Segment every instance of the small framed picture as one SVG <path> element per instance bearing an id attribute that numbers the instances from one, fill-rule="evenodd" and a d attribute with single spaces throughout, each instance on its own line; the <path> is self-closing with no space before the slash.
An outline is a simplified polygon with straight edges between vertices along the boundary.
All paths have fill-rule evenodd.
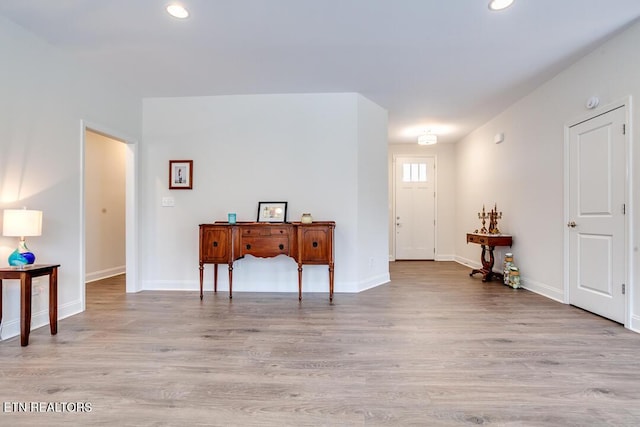
<path id="1" fill-rule="evenodd" d="M 258 209 L 257 222 L 261 222 L 282 223 L 286 222 L 287 208 L 287 202 L 259 202 Z"/>
<path id="2" fill-rule="evenodd" d="M 169 160 L 169 189 L 193 189 L 193 160 Z"/>

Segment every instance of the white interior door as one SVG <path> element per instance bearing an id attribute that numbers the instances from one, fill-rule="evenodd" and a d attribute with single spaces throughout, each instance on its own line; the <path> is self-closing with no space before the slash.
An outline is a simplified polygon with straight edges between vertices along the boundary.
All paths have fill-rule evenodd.
<path id="1" fill-rule="evenodd" d="M 395 190 L 396 200 L 395 213 L 396 251 L 395 258 L 399 260 L 433 260 L 435 256 L 435 161 L 433 157 L 397 157 L 395 163 Z"/>
<path id="2" fill-rule="evenodd" d="M 626 303 L 623 286 L 625 279 L 625 171 L 626 155 L 624 130 L 625 108 L 621 107 L 569 128 L 569 139 L 569 230 L 569 303 L 620 323 L 624 323 Z"/>

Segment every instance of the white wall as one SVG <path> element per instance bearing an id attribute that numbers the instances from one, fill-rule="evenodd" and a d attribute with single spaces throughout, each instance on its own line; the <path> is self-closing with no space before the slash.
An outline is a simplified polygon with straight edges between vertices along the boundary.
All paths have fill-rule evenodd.
<path id="1" fill-rule="evenodd" d="M 461 262 L 479 264 L 479 247 L 465 244 L 465 233 L 480 227 L 476 214 L 485 203 L 488 209 L 495 201 L 505 217 L 499 223 L 501 230 L 514 235 L 513 251 L 516 264 L 520 266 L 524 285 L 537 292 L 559 300 L 563 298 L 565 262 L 563 252 L 565 223 L 564 212 L 564 126 L 589 114 L 584 105 L 586 99 L 593 95 L 599 96 L 603 105 L 623 100 L 630 95 L 636 100 L 640 95 L 640 56 L 637 46 L 640 35 L 640 24 L 636 24 L 591 53 L 474 132 L 457 144 L 457 214 L 456 251 Z M 633 249 L 630 268 L 632 279 L 632 327 L 640 331 L 640 297 L 638 263 L 638 230 L 633 227 L 630 245 Z M 639 217 L 640 189 L 639 156 L 635 153 L 633 167 L 631 220 L 637 225 Z M 632 143 L 638 142 L 640 115 L 637 108 L 632 113 Z M 505 140 L 500 146 L 493 143 L 494 134 L 504 132 Z"/>
<path id="2" fill-rule="evenodd" d="M 29 239 L 28 244 L 37 257 L 36 263 L 60 263 L 58 296 L 59 316 L 63 318 L 82 310 L 83 268 L 81 264 L 82 220 L 82 138 L 81 119 L 99 123 L 135 137 L 140 136 L 141 102 L 99 76 L 95 71 L 88 71 L 27 31 L 0 17 L 0 57 L 4 58 L 0 71 L 0 190 L 0 209 L 26 206 L 30 208 L 43 210 L 43 236 Z M 2 337 L 7 338 L 19 334 L 19 285 L 17 281 L 3 281 L 4 308 Z M 38 279 L 36 286 L 43 284 L 44 291 L 33 299 L 33 329 L 48 322 L 48 287 L 45 279 Z M 0 262 L 7 264 L 6 259 L 17 243 L 15 238 L 0 237 Z"/>
<path id="3" fill-rule="evenodd" d="M 107 137 L 87 130 L 85 140 L 85 281 L 92 281 L 125 273 L 125 163 L 126 147 L 125 143 Z"/>
<path id="4" fill-rule="evenodd" d="M 362 96 L 358 96 L 358 158 L 357 162 L 358 172 L 357 180 L 358 188 L 357 195 L 358 199 L 357 228 L 358 240 L 357 244 L 358 278 L 367 278 L 367 282 L 360 281 L 357 289 L 361 290 L 389 281 L 387 225 L 389 220 L 388 211 L 386 207 L 388 198 L 387 185 L 387 112 Z"/>
<path id="5" fill-rule="evenodd" d="M 258 201 L 287 201 L 289 206 L 288 220 L 298 220 L 303 212 L 310 212 L 316 220 L 335 220 L 335 292 L 352 292 L 388 281 L 387 248 L 384 238 L 381 242 L 376 233 L 386 236 L 386 171 L 384 167 L 386 148 L 386 112 L 357 94 L 340 94 L 255 95 L 145 99 L 140 193 L 141 205 L 140 275 L 144 289 L 198 289 L 198 224 L 226 219 L 227 212 L 236 212 L 238 221 L 255 221 Z M 265 260 L 248 257 L 234 263 L 234 291 L 272 291 L 295 292 L 297 288 L 297 271 L 295 261 L 286 257 Z M 193 190 L 168 190 L 168 161 L 194 159 Z M 328 292 L 328 275 L 326 266 L 305 266 L 303 291 Z M 212 290 L 212 266 L 205 268 L 206 289 Z M 161 207 L 162 196 L 175 198 L 175 207 Z M 219 275 L 219 289 L 228 290 L 227 274 Z M 368 221 L 366 230 L 359 229 L 359 220 Z M 383 213 L 364 220 L 365 216 L 378 210 Z M 367 163 L 382 164 L 382 168 L 373 170 Z M 368 259 L 366 269 L 362 269 L 361 257 Z M 373 257 L 373 268 L 368 268 L 368 260 Z M 380 183 L 379 195 L 372 190 Z"/>
<path id="6" fill-rule="evenodd" d="M 394 203 L 393 195 L 394 189 L 393 165 L 395 157 L 410 156 L 417 156 L 434 157 L 436 162 L 436 251 L 435 260 L 455 260 L 455 240 L 456 236 L 455 215 L 456 185 L 455 187 L 456 169 L 455 144 L 438 144 L 431 146 L 420 146 L 416 144 L 393 144 L 388 147 L 389 219 L 388 226 L 389 232 L 390 258 L 395 259 L 395 228 L 393 219 Z"/>

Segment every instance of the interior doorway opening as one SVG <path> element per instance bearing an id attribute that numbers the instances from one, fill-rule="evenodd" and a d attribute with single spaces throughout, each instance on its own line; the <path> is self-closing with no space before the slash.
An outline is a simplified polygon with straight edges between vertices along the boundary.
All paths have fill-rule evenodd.
<path id="1" fill-rule="evenodd" d="M 85 283 L 95 282 L 111 277 L 125 274 L 126 270 L 126 161 L 126 143 L 86 128 L 85 135 L 84 210 L 85 214 Z"/>
<path id="2" fill-rule="evenodd" d="M 86 310 L 86 284 L 115 277 L 124 282 L 126 293 L 136 292 L 140 290 L 137 278 L 137 212 L 136 202 L 137 174 L 136 170 L 137 146 L 136 141 L 115 131 L 82 121 L 81 125 L 82 177 L 81 189 L 82 209 L 81 265 L 82 271 L 82 309 Z"/>

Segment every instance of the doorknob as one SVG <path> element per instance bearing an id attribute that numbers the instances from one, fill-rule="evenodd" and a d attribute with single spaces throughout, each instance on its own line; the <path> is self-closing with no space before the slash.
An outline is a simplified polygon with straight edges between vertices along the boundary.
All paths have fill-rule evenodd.
<path id="1" fill-rule="evenodd" d="M 568 222 L 567 226 L 571 228 L 575 228 L 577 224 L 573 221 L 569 221 L 571 222 Z"/>

